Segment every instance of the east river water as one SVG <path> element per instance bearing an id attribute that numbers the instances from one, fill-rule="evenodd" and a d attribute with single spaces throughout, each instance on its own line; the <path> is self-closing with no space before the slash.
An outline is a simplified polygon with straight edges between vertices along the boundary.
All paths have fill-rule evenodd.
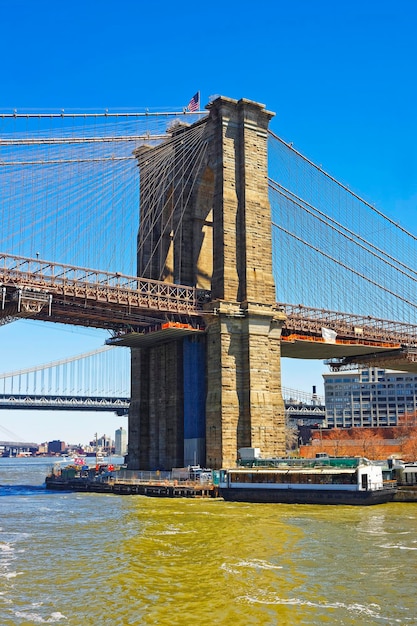
<path id="1" fill-rule="evenodd" d="M 417 504 L 390 504 L 366 507 L 226 503 L 220 500 L 161 499 L 141 496 L 47 492 L 43 485 L 50 459 L 0 459 L 0 625 L 61 624 L 76 626 L 156 625 L 165 626 L 218 626 L 337 624 L 350 625 L 417 624 Z"/>

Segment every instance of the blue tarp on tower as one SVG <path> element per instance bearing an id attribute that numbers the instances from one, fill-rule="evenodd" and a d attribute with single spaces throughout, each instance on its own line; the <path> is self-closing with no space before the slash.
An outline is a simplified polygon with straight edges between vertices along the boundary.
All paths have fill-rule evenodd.
<path id="1" fill-rule="evenodd" d="M 183 342 L 184 392 L 184 465 L 205 465 L 205 410 L 206 392 L 205 369 L 205 341 L 203 337 L 186 337 Z"/>

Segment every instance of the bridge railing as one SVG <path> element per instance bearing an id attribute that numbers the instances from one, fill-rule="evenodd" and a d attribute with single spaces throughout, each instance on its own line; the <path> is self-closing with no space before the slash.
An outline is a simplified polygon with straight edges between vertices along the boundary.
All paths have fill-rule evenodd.
<path id="1" fill-rule="evenodd" d="M 24 288 L 63 296 L 156 310 L 191 314 L 201 311 L 204 303 L 210 296 L 208 291 L 182 285 L 176 285 L 139 277 L 125 275 L 117 272 L 109 272 L 30 258 L 0 253 L 0 283 L 16 290 Z"/>
<path id="2" fill-rule="evenodd" d="M 297 332 L 310 332 L 318 335 L 322 334 L 322 328 L 329 328 L 335 331 L 344 338 L 351 338 L 355 340 L 372 340 L 380 342 L 393 343 L 393 342 L 408 346 L 417 345 L 417 325 L 371 317 L 352 314 L 298 305 L 280 303 L 276 305 L 284 312 L 287 317 L 284 327 Z"/>
<path id="3" fill-rule="evenodd" d="M 320 406 L 324 406 L 324 396 L 314 393 L 291 388 L 283 386 L 282 389 L 282 395 L 286 404 L 297 405 Z"/>

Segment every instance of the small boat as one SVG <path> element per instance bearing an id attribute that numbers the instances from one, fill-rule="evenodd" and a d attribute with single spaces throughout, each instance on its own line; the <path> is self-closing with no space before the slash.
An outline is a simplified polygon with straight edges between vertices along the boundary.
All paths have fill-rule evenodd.
<path id="1" fill-rule="evenodd" d="M 382 467 L 364 458 L 328 458 L 314 459 L 258 459 L 251 461 L 249 465 L 220 470 L 219 493 L 226 501 L 271 503 L 369 505 L 384 503 L 393 500 L 396 490 L 395 481 L 389 482 L 383 480 Z"/>
<path id="2" fill-rule="evenodd" d="M 84 455 L 71 454 L 67 455 L 62 455 L 61 459 L 63 460 L 59 461 L 63 464 L 69 464 L 73 465 L 82 466 L 86 464 L 86 456 Z"/>

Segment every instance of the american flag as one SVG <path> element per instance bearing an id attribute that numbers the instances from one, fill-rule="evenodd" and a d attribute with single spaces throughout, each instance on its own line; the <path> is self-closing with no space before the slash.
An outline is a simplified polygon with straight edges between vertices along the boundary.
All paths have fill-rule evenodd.
<path id="1" fill-rule="evenodd" d="M 200 104 L 200 92 L 197 92 L 191 99 L 187 106 L 187 108 L 190 112 L 194 112 L 199 110 Z"/>

